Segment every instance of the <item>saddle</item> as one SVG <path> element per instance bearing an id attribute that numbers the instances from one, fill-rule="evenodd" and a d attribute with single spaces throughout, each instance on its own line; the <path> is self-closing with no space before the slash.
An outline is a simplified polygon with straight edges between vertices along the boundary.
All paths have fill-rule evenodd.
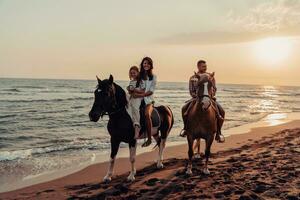
<path id="1" fill-rule="evenodd" d="M 158 129 L 159 128 L 161 124 L 161 119 L 158 110 L 154 107 L 151 115 L 152 123 L 152 135 L 156 133 L 157 133 Z M 146 133 L 146 126 L 145 109 L 145 104 L 142 103 L 140 107 L 140 126 L 141 124 L 140 136 L 144 133 Z"/>

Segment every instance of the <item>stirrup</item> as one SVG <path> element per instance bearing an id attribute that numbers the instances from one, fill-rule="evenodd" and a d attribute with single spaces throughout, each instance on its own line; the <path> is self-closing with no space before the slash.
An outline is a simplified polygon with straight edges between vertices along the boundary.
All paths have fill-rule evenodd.
<path id="1" fill-rule="evenodd" d="M 179 135 L 181 137 L 186 137 L 187 133 L 186 135 L 186 130 L 182 129 Z"/>

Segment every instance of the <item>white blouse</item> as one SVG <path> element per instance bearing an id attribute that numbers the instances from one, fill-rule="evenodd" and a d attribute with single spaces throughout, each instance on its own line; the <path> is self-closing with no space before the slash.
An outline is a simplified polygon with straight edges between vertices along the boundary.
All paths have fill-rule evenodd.
<path id="1" fill-rule="evenodd" d="M 145 97 L 144 98 L 145 104 L 147 105 L 153 103 L 154 103 L 154 92 L 156 87 L 157 79 L 156 75 L 153 75 L 153 79 L 151 80 L 149 80 L 149 76 L 147 80 L 144 80 L 145 86 L 145 92 L 147 92 L 151 91 L 153 94 L 149 96 Z"/>

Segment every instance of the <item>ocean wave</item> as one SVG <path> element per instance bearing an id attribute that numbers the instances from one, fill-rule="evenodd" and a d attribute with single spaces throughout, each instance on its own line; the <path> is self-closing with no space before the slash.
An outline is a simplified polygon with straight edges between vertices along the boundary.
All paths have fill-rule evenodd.
<path id="1" fill-rule="evenodd" d="M 15 86 L 18 88 L 26 88 L 39 89 L 45 89 L 46 87 L 37 86 L 29 85 L 23 85 L 21 86 Z"/>
<path id="2" fill-rule="evenodd" d="M 85 106 L 73 106 L 70 108 L 75 109 L 85 108 Z"/>
<path id="3" fill-rule="evenodd" d="M 50 146 L 27 149 L 11 151 L 4 151 L 0 152 L 0 162 L 3 161 L 10 161 L 20 159 L 24 159 L 32 157 L 30 156 L 40 155 L 59 152 L 63 152 L 75 150 L 82 150 L 89 149 L 87 150 L 105 149 L 109 149 L 110 145 L 109 140 L 105 141 L 97 141 L 93 140 L 88 142 L 78 142 L 79 140 L 78 141 L 69 143 L 66 144 L 66 143 L 58 145 L 54 145 Z"/>
<path id="4" fill-rule="evenodd" d="M 19 136 L 12 139 L 15 140 L 22 140 L 37 139 L 44 139 L 45 137 L 31 135 L 25 136 L 27 135 L 21 135 L 23 136 Z"/>
<path id="5" fill-rule="evenodd" d="M 80 93 L 87 93 L 91 94 L 94 93 L 94 90 L 81 90 Z"/>
<path id="6" fill-rule="evenodd" d="M 18 100 L 0 100 L 0 102 L 17 103 L 26 103 L 43 102 L 59 102 L 63 101 L 80 100 L 91 100 L 95 98 L 93 97 L 78 97 L 74 98 L 56 99 L 42 99 L 26 100 L 22 100 L 24 99 Z"/>
<path id="7" fill-rule="evenodd" d="M 229 118 L 225 118 L 225 121 L 228 122 L 249 122 L 247 120 L 243 119 Z"/>
<path id="8" fill-rule="evenodd" d="M 11 92 L 21 92 L 21 90 L 15 88 L 12 88 L 8 89 L 4 89 L 0 91 Z"/>
<path id="9" fill-rule="evenodd" d="M 93 94 L 94 91 L 92 90 L 70 90 L 72 91 L 68 90 L 71 88 L 68 87 L 63 89 L 69 89 L 67 90 L 42 90 L 38 92 L 41 93 L 47 93 L 51 94 L 54 93 L 52 94 L 61 93 L 70 93 L 75 94 L 73 93 L 84 94 Z"/>
<path id="10" fill-rule="evenodd" d="M 294 108 L 293 107 L 292 112 L 300 112 L 300 108 Z"/>
<path id="11" fill-rule="evenodd" d="M 262 113 L 258 111 L 254 111 L 249 113 L 252 115 L 255 115 L 262 114 Z"/>
<path id="12" fill-rule="evenodd" d="M 27 157 L 31 156 L 32 149 L 27 149 L 29 150 L 24 150 L 8 151 L 4 151 L 0 152 L 0 162 L 3 161 L 9 161 L 17 159 L 27 158 Z"/>
<path id="13" fill-rule="evenodd" d="M 6 115 L 0 115 L 0 119 L 9 118 L 17 116 L 18 115 L 12 114 L 8 114 Z"/>
<path id="14" fill-rule="evenodd" d="M 217 91 L 222 92 L 228 92 L 233 93 L 231 92 L 238 93 L 242 93 L 257 92 L 264 92 L 264 90 L 259 88 L 254 89 L 250 89 L 236 88 L 221 88 Z"/>
<path id="15" fill-rule="evenodd" d="M 65 85 L 56 85 L 53 87 L 58 88 L 72 88 L 74 89 L 81 88 L 77 86 Z"/>

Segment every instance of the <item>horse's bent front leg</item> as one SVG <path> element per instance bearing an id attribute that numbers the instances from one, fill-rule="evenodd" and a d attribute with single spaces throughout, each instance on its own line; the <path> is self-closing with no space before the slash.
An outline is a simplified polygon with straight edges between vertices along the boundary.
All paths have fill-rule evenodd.
<path id="1" fill-rule="evenodd" d="M 121 142 L 117 141 L 111 139 L 111 152 L 109 166 L 108 171 L 106 175 L 103 179 L 104 182 L 110 182 L 113 174 L 114 165 L 116 156 L 119 148 L 120 143 Z"/>
<path id="2" fill-rule="evenodd" d="M 158 157 L 157 164 L 157 168 L 161 169 L 162 168 L 164 167 L 163 162 L 162 164 L 163 160 L 163 153 L 166 143 L 166 139 L 161 139 L 159 147 Z"/>
<path id="3" fill-rule="evenodd" d="M 128 181 L 134 181 L 135 179 L 136 172 L 135 165 L 136 149 L 136 143 L 134 146 L 130 146 L 129 144 L 130 161 L 131 165 L 131 170 L 129 176 L 127 178 Z"/>
<path id="4" fill-rule="evenodd" d="M 187 138 L 188 142 L 188 148 L 189 146 L 188 153 L 189 159 L 187 169 L 186 174 L 191 175 L 192 173 L 192 161 L 194 153 L 193 150 L 193 146 L 194 140 L 191 135 L 188 134 Z"/>

